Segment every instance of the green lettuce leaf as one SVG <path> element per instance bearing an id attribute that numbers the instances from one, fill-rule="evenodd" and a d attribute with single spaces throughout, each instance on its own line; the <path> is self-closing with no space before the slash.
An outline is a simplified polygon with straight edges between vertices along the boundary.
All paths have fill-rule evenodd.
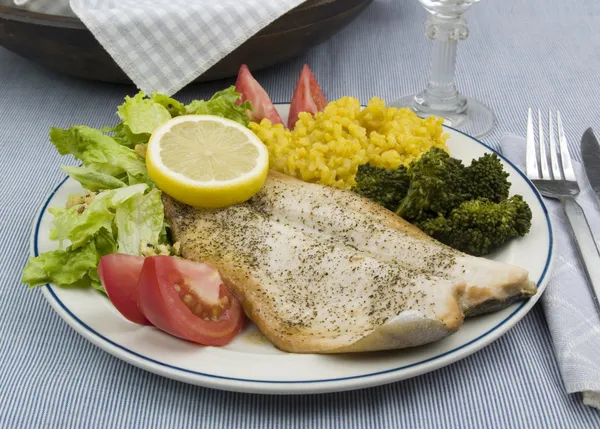
<path id="1" fill-rule="evenodd" d="M 52 240 L 59 240 L 59 248 L 63 249 L 63 242 L 68 239 L 69 234 L 72 228 L 77 224 L 78 218 L 77 211 L 80 206 L 73 206 L 69 208 L 51 208 L 47 210 L 54 215 L 53 224 L 48 237 Z"/>
<path id="2" fill-rule="evenodd" d="M 63 166 L 62 170 L 66 172 L 70 177 L 79 182 L 86 189 L 93 191 L 119 188 L 127 186 L 126 184 L 112 175 L 96 171 L 87 167 L 75 167 Z"/>
<path id="3" fill-rule="evenodd" d="M 47 252 L 37 257 L 30 257 L 27 264 L 22 271 L 22 282 L 28 284 L 33 287 L 45 284 L 51 281 L 45 269 L 46 264 L 51 264 L 50 260 L 58 260 L 61 250 L 51 252 Z"/>
<path id="4" fill-rule="evenodd" d="M 37 257 L 31 257 L 23 270 L 22 277 L 22 282 L 27 284 L 31 287 L 52 283 L 62 287 L 91 287 L 105 293 L 97 273 L 97 266 L 99 259 L 103 256 L 117 251 L 117 244 L 109 230 L 101 229 L 95 239 L 84 246 L 76 249 L 70 247 L 65 250 L 57 250 L 43 253 Z"/>
<path id="5" fill-rule="evenodd" d="M 65 250 L 57 250 L 44 253 L 37 257 L 31 257 L 23 271 L 22 282 L 27 284 L 31 287 L 42 285 L 51 282 L 61 286 L 78 285 L 85 286 L 81 282 L 88 274 L 90 270 L 95 270 L 99 259 L 96 249 L 95 243 L 92 241 L 85 246 L 75 249 L 69 248 Z"/>
<path id="6" fill-rule="evenodd" d="M 113 133 L 112 138 L 120 144 L 129 148 L 134 148 L 137 144 L 147 144 L 153 130 L 173 117 L 188 114 L 207 114 L 225 117 L 245 125 L 249 122 L 247 111 L 252 109 L 250 102 L 246 102 L 239 105 L 235 105 L 242 95 L 235 91 L 235 87 L 231 86 L 225 90 L 215 93 L 209 101 L 195 100 L 186 106 L 177 100 L 163 94 L 153 93 L 149 98 L 141 91 L 133 97 L 126 97 L 124 103 L 118 107 L 118 114 L 122 121 L 113 128 L 106 127 L 101 130 L 106 133 Z"/>
<path id="7" fill-rule="evenodd" d="M 122 120 L 124 125 L 128 126 L 133 134 L 150 134 L 159 126 L 171 119 L 171 115 L 166 107 L 150 98 L 146 98 L 144 92 L 140 92 L 132 98 L 127 96 L 124 103 L 118 107 L 118 115 Z"/>
<path id="8" fill-rule="evenodd" d="M 128 178 L 131 174 L 127 172 L 124 172 L 123 168 L 116 165 L 105 163 L 99 163 L 95 164 L 88 164 L 87 168 L 92 171 L 94 171 L 112 176 L 126 183 Z M 147 174 L 141 174 L 136 171 L 136 177 L 138 177 L 142 180 L 147 180 Z"/>
<path id="9" fill-rule="evenodd" d="M 89 270 L 88 273 L 87 278 L 84 279 L 89 282 L 89 286 L 105 294 L 106 294 L 106 291 L 103 286 L 99 278 L 99 277 L 96 266 L 95 268 Z"/>
<path id="10" fill-rule="evenodd" d="M 164 228 L 164 209 L 161 197 L 161 192 L 155 188 L 145 195 L 137 195 L 116 208 L 115 223 L 118 230 L 118 240 L 119 252 L 137 255 L 141 255 L 141 248 L 142 242 L 150 243 L 156 246 L 159 242 L 159 238 Z"/>
<path id="11" fill-rule="evenodd" d="M 120 144 L 111 137 L 103 133 L 99 130 L 80 125 L 64 129 L 52 127 L 50 133 L 50 139 L 61 155 L 73 155 L 75 159 L 81 160 L 85 166 L 97 172 L 116 177 L 130 175 L 137 177 L 147 177 L 147 173 L 144 159 L 137 155 L 135 151 Z"/>
<path id="12" fill-rule="evenodd" d="M 118 252 L 118 244 L 113 235 L 112 232 L 106 229 L 102 228 L 95 237 L 94 241 L 95 243 L 96 249 L 100 257 L 106 255 Z"/>
<path id="13" fill-rule="evenodd" d="M 241 94 L 235 91 L 235 86 L 230 86 L 229 88 L 215 93 L 211 99 L 207 101 L 201 100 L 195 100 L 185 107 L 187 114 L 203 114 L 214 115 L 224 117 L 239 123 L 247 127 L 249 120 L 247 111 L 252 109 L 250 102 L 247 101 L 238 105 L 235 104 L 241 98 Z"/>
<path id="14" fill-rule="evenodd" d="M 112 230 L 112 224 L 115 214 L 115 209 L 129 199 L 137 195 L 141 195 L 147 190 L 147 185 L 143 184 L 139 184 L 117 189 L 110 191 L 105 191 L 97 195 L 92 202 L 81 214 L 77 215 L 77 220 L 69 232 L 68 238 L 71 242 L 73 247 L 77 247 L 83 244 L 98 232 L 102 228 L 108 230 Z"/>
<path id="15" fill-rule="evenodd" d="M 134 134 L 127 125 L 126 125 L 121 121 L 114 127 L 105 127 L 102 131 L 106 133 L 113 133 L 112 138 L 120 144 L 125 146 L 129 148 L 135 148 L 136 145 L 141 144 L 145 144 L 149 142 L 150 134 L 146 133 L 138 134 Z"/>
<path id="16" fill-rule="evenodd" d="M 64 210 L 54 212 L 55 216 L 51 233 L 50 238 L 58 241 L 70 240 L 72 249 L 80 247 L 89 241 L 103 228 L 108 231 L 112 231 L 112 225 L 115 214 L 115 209 L 129 199 L 137 195 L 142 195 L 148 187 L 144 183 L 102 192 L 95 196 L 89 205 L 80 204 Z"/>
<path id="17" fill-rule="evenodd" d="M 163 94 L 153 93 L 150 98 L 146 98 L 142 91 L 132 98 L 126 96 L 126 101 L 119 108 L 118 115 L 121 117 L 122 121 L 112 128 L 107 127 L 102 130 L 104 132 L 113 133 L 113 138 L 122 145 L 132 148 L 139 144 L 144 144 L 148 143 L 151 133 L 155 127 L 161 125 L 172 117 L 175 117 L 186 113 L 185 106 L 178 101 Z"/>
<path id="18" fill-rule="evenodd" d="M 167 219 L 164 219 L 163 226 L 159 235 L 159 236 L 158 244 L 163 244 L 167 245 L 171 244 L 171 240 L 170 240 L 169 236 L 170 227 L 167 221 Z"/>
<path id="19" fill-rule="evenodd" d="M 151 96 L 152 101 L 160 104 L 167 109 L 172 117 L 174 117 L 186 114 L 186 107 L 180 102 L 174 99 L 163 94 L 153 93 Z"/>

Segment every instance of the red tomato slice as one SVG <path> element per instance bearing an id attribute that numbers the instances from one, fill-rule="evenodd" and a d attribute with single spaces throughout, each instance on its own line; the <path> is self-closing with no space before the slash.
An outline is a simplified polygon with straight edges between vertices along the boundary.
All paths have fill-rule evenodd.
<path id="1" fill-rule="evenodd" d="M 99 262 L 98 267 L 98 274 L 111 302 L 124 317 L 133 322 L 144 325 L 151 325 L 150 321 L 145 317 L 138 307 L 137 298 L 137 285 L 144 261 L 144 257 L 131 255 L 114 253 L 102 257 Z"/>
<path id="2" fill-rule="evenodd" d="M 273 124 L 283 123 L 270 98 L 264 89 L 255 79 L 250 72 L 249 68 L 244 63 L 240 68 L 235 86 L 237 92 L 241 93 L 241 99 L 239 103 L 249 100 L 252 105 L 253 110 L 248 112 L 249 116 L 252 121 L 259 122 L 265 118 L 269 119 Z"/>
<path id="3" fill-rule="evenodd" d="M 230 293 L 224 285 L 216 268 L 209 265 L 168 256 L 146 257 L 138 284 L 138 303 L 143 314 L 158 328 L 172 335 L 203 345 L 220 346 L 229 343 L 242 328 L 244 321 L 244 314 L 236 297 Z"/>
<path id="4" fill-rule="evenodd" d="M 306 63 L 302 70 L 292 97 L 288 121 L 288 128 L 293 129 L 298 119 L 299 112 L 307 112 L 313 114 L 323 110 L 327 104 L 327 100 L 324 95 L 314 75 Z"/>

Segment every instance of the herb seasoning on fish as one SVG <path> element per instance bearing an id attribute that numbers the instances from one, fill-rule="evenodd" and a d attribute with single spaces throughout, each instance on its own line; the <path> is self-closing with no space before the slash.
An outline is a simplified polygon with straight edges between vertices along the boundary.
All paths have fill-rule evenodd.
<path id="1" fill-rule="evenodd" d="M 247 314 L 276 346 L 286 351 L 331 353 L 408 347 L 439 339 L 457 330 L 463 319 L 464 305 L 470 305 L 467 296 L 469 277 L 462 272 L 465 266 L 475 260 L 436 242 L 396 216 L 352 192 L 306 183 L 278 174 L 271 174 L 262 190 L 245 203 L 217 210 L 196 209 L 180 204 L 165 196 L 165 208 L 175 239 L 181 242 L 182 255 L 189 259 L 208 262 L 217 266 L 225 282 L 239 298 Z M 494 269 L 505 271 L 506 265 L 498 264 Z"/>

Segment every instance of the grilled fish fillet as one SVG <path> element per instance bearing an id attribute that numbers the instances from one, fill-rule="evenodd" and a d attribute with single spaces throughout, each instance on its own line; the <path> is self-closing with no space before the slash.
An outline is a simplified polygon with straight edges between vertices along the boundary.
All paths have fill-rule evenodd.
<path id="1" fill-rule="evenodd" d="M 528 279 L 528 272 L 521 268 L 471 256 L 447 247 L 386 209 L 351 192 L 344 192 L 334 188 L 315 185 L 308 185 L 291 177 L 276 173 L 271 173 L 269 184 L 253 203 L 278 221 L 292 223 L 307 235 L 320 236 L 324 230 L 337 243 L 353 246 L 357 249 L 381 260 L 397 263 L 409 268 L 417 268 L 432 275 L 448 277 L 467 284 L 466 293 L 461 296 L 461 307 L 467 317 L 498 310 L 520 299 L 534 295 L 537 285 Z"/>
<path id="2" fill-rule="evenodd" d="M 438 340 L 456 331 L 462 323 L 464 316 L 500 308 L 517 299 L 534 294 L 536 289 L 524 269 L 462 254 L 441 244 L 387 210 L 351 192 L 303 182 L 271 171 L 262 190 L 246 203 L 216 210 L 195 209 L 164 196 L 165 209 L 175 240 L 180 242 L 183 256 L 192 260 L 209 262 L 217 266 L 225 282 L 239 298 L 247 315 L 276 346 L 285 351 L 304 353 L 335 353 L 393 349 L 419 345 Z"/>

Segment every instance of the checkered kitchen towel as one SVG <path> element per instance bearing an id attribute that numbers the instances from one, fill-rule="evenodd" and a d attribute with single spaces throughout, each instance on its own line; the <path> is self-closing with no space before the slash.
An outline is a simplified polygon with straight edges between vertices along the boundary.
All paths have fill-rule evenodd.
<path id="1" fill-rule="evenodd" d="M 147 94 L 155 91 L 171 95 L 196 78 L 264 27 L 306 0 L 69 0 L 70 6 L 111 56 L 135 84 Z M 68 0 L 14 0 L 33 9 L 36 4 L 64 2 Z"/>

